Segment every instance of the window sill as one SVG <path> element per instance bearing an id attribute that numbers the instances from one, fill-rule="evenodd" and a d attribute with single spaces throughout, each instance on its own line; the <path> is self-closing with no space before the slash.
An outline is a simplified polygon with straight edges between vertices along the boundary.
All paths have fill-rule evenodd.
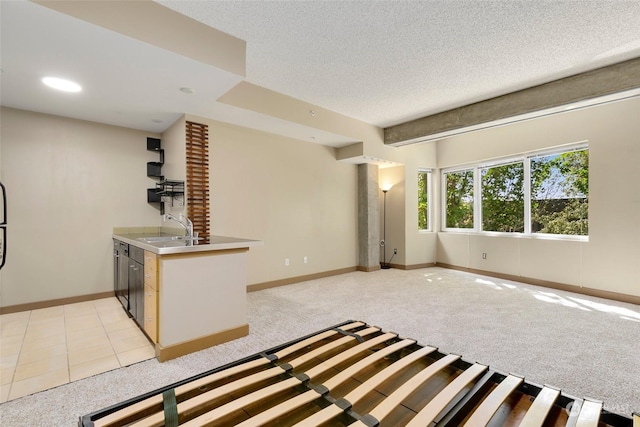
<path id="1" fill-rule="evenodd" d="M 570 241 L 585 242 L 589 242 L 589 236 L 566 235 L 535 233 L 530 234 L 497 232 L 479 232 L 474 230 L 453 229 L 449 230 L 443 230 L 438 233 L 453 234 L 459 234 L 480 236 L 491 237 L 491 236 L 498 237 L 508 237 L 522 239 L 545 240 Z"/>

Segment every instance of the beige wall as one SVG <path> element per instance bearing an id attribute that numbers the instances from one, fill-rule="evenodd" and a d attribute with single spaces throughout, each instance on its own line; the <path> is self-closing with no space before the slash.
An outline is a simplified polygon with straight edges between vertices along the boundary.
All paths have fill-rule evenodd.
<path id="1" fill-rule="evenodd" d="M 134 130 L 12 109 L 2 108 L 1 148 L 2 152 L 1 178 L 8 190 L 8 217 L 9 221 L 7 262 L 2 271 L 1 305 L 5 306 L 112 291 L 112 230 L 114 226 L 159 225 L 158 211 L 146 203 L 146 188 L 154 182 L 146 176 L 146 162 L 156 160 L 158 156 L 146 151 L 146 137 L 154 135 Z"/>
<path id="2" fill-rule="evenodd" d="M 406 198 L 405 189 L 405 166 L 398 166 L 396 167 L 384 168 L 379 170 L 380 189 L 391 187 L 387 192 L 386 197 L 386 204 L 384 192 L 381 189 L 379 193 L 380 231 L 380 236 L 381 240 L 386 240 L 385 248 L 380 248 L 381 259 L 384 258 L 384 262 L 389 262 L 392 264 L 406 265 L 406 235 L 405 231 L 406 215 L 406 211 L 405 202 Z M 394 247 L 398 252 L 394 257 L 393 252 Z"/>
<path id="3" fill-rule="evenodd" d="M 415 145 L 398 148 L 395 159 L 403 163 L 403 166 L 384 168 L 380 170 L 380 186 L 393 185 L 387 196 L 387 262 L 396 247 L 398 252 L 390 263 L 409 267 L 413 267 L 436 262 L 437 216 L 435 210 L 439 197 L 437 184 L 436 143 L 429 144 Z M 432 216 L 432 231 L 426 232 L 418 230 L 417 193 L 418 187 L 417 182 L 419 169 L 432 169 L 432 184 L 429 190 L 431 194 Z M 381 204 L 380 212 L 382 216 L 383 208 Z M 382 203 L 383 197 L 381 191 L 380 198 Z"/>
<path id="4" fill-rule="evenodd" d="M 588 242 L 551 240 L 513 236 L 503 237 L 461 233 L 438 233 L 437 261 L 459 266 L 587 287 L 640 296 L 640 168 L 640 98 L 603 105 L 458 136 L 437 142 L 438 166 L 442 168 L 587 140 L 589 144 L 590 158 L 589 236 Z M 487 252 L 487 260 L 482 260 L 482 252 Z"/>
<path id="5" fill-rule="evenodd" d="M 357 166 L 336 161 L 333 148 L 291 139 L 209 120 L 201 119 L 209 128 L 211 175 L 211 229 L 213 234 L 259 239 L 264 241 L 264 246 L 251 248 L 248 258 L 248 285 L 357 266 L 358 257 L 357 246 Z M 287 258 L 291 261 L 288 268 L 283 261 Z M 305 256 L 308 260 L 307 264 L 302 263 Z"/>
<path id="6" fill-rule="evenodd" d="M 146 151 L 146 137 L 152 135 L 138 131 L 11 109 L 2 109 L 2 180 L 8 188 L 10 229 L 7 264 L 0 274 L 2 280 L 1 305 L 5 306 L 112 291 L 111 233 L 114 226 L 161 225 L 159 211 L 146 202 L 146 189 L 156 182 L 146 176 L 146 161 L 157 161 L 157 154 Z M 355 165 L 336 161 L 334 149 L 204 119 L 210 127 L 210 144 L 212 233 L 264 240 L 264 246 L 251 249 L 248 259 L 248 283 L 252 284 L 357 266 L 357 169 Z M 184 118 L 163 134 L 166 177 L 184 180 L 184 150 L 181 146 Z M 167 210 L 176 213 L 184 209 L 177 207 Z M 284 259 L 289 257 L 290 265 L 285 268 Z"/>
<path id="7" fill-rule="evenodd" d="M 165 151 L 165 162 L 162 170 L 166 179 L 186 181 L 186 146 L 185 117 L 183 116 L 161 134 L 162 146 Z M 170 213 L 176 216 L 182 213 L 186 215 L 186 195 L 187 189 L 185 186 L 185 195 L 181 198 L 173 199 L 171 203 L 165 203 L 165 213 Z M 174 227 L 179 226 L 173 222 L 167 222 L 166 226 Z"/>
<path id="8" fill-rule="evenodd" d="M 387 249 L 399 248 L 393 263 L 409 265 L 438 262 L 640 296 L 640 120 L 640 98 L 456 136 L 440 142 L 394 149 L 395 160 L 404 166 L 380 170 L 381 182 L 390 178 L 395 185 L 387 197 Z M 146 203 L 146 189 L 155 182 L 146 176 L 146 162 L 158 159 L 156 154 L 146 151 L 146 138 L 148 133 L 105 125 L 3 108 L 0 154 L 0 178 L 7 187 L 9 202 L 8 263 L 0 273 L 0 304 L 4 306 L 112 291 L 111 231 L 114 226 L 160 225 L 158 210 Z M 357 266 L 357 166 L 337 161 L 332 148 L 203 119 L 210 127 L 212 233 L 265 240 L 265 246 L 251 249 L 248 259 L 248 284 L 254 284 Z M 442 168 L 585 140 L 590 142 L 590 236 L 587 242 L 457 233 L 418 233 L 415 195 L 419 167 Z M 182 118 L 162 136 L 166 151 L 166 175 L 183 180 Z M 436 169 L 432 189 L 432 206 L 437 207 L 440 194 Z M 438 230 L 438 208 L 431 219 Z M 285 267 L 284 258 L 289 258 L 291 266 Z"/>

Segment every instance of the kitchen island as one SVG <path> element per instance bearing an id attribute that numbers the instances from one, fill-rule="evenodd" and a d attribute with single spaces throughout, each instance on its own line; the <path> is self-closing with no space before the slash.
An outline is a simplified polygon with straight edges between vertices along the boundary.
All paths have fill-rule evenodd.
<path id="1" fill-rule="evenodd" d="M 164 361 L 248 335 L 249 331 L 246 312 L 246 260 L 249 249 L 254 246 L 263 245 L 261 241 L 221 236 L 203 236 L 198 240 L 183 240 L 178 237 L 172 238 L 173 233 L 157 227 L 146 228 L 114 229 L 113 240 L 144 251 L 144 308 L 138 299 L 138 315 L 143 309 L 145 314 L 136 319 L 139 325 L 154 343 L 158 360 Z M 129 272 L 129 287 L 131 292 L 131 273 Z M 137 298 L 141 298 L 141 292 L 137 292 Z M 132 263 L 132 270 L 136 264 Z"/>

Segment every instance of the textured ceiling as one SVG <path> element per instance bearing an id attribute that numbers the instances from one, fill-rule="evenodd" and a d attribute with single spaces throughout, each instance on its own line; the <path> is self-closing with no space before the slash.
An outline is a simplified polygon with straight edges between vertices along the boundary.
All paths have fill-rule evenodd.
<path id="1" fill-rule="evenodd" d="M 26 0 L 12 1 L 0 0 L 0 104 L 6 106 L 161 133 L 184 112 L 311 142 L 338 147 L 358 142 L 357 135 L 344 135 L 277 112 L 217 101 L 241 80 L 380 127 L 386 127 L 628 59 L 640 57 L 640 1 L 477 1 L 459 0 L 437 1 L 161 1 L 157 2 L 246 42 L 246 77 L 227 72 L 149 42 L 145 42 L 71 16 L 47 6 Z M 70 78 L 83 84 L 83 92 L 76 95 L 55 93 L 41 84 L 40 77 L 47 75 Z M 123 13 L 121 24 L 137 28 L 143 19 L 145 25 L 162 25 L 141 15 Z M 191 96 L 180 92 L 180 87 L 196 88 Z M 302 101 L 286 113 L 298 114 Z M 185 43 L 195 43 L 189 34 L 183 33 Z M 76 8 L 91 3 L 76 2 Z"/>
<path id="2" fill-rule="evenodd" d="M 472 0 L 424 1 L 160 1 L 159 3 L 247 42 L 247 81 L 382 127 L 388 126 L 640 56 L 640 1 L 478 1 Z"/>

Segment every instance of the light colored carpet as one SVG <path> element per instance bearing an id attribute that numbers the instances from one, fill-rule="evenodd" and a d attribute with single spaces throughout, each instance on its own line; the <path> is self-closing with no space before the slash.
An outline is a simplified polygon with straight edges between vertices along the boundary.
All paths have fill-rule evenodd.
<path id="1" fill-rule="evenodd" d="M 248 314 L 251 332 L 247 337 L 163 363 L 151 360 L 75 382 L 0 405 L 0 425 L 5 426 L 75 426 L 81 416 L 200 373 L 349 319 L 360 320 L 437 347 L 442 351 L 461 354 L 465 360 L 483 363 L 498 371 L 523 375 L 529 382 L 552 385 L 573 396 L 594 398 L 605 402 L 605 409 L 630 416 L 633 410 L 640 412 L 640 306 L 612 301 L 440 268 L 407 271 L 392 269 L 368 273 L 356 272 L 252 293 L 248 294 Z"/>

